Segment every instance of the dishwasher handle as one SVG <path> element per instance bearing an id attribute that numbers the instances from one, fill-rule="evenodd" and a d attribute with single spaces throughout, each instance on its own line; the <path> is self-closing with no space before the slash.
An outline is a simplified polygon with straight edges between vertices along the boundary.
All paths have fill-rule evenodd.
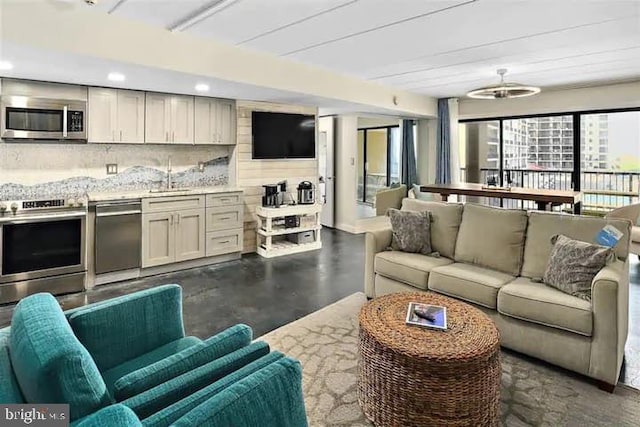
<path id="1" fill-rule="evenodd" d="M 140 214 L 143 212 L 140 210 L 130 210 L 126 211 L 108 212 L 96 213 L 96 217 L 107 217 L 116 216 L 131 215 L 135 215 Z"/>
<path id="2" fill-rule="evenodd" d="M 141 202 L 139 201 L 129 201 L 125 202 L 121 202 L 103 203 L 96 205 L 96 217 L 105 217 L 110 216 L 125 215 L 140 214 L 142 213 Z"/>

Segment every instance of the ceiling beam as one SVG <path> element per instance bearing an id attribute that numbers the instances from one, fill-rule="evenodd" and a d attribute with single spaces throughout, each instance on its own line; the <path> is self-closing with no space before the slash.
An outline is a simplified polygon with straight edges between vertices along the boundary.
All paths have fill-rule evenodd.
<path id="1" fill-rule="evenodd" d="M 110 14 L 114 13 L 117 9 L 121 7 L 127 0 L 120 0 L 107 12 Z"/>
<path id="2" fill-rule="evenodd" d="M 216 14 L 226 9 L 231 6 L 239 0 L 213 0 L 213 1 L 200 8 L 171 25 L 168 29 L 171 31 L 183 31 Z"/>

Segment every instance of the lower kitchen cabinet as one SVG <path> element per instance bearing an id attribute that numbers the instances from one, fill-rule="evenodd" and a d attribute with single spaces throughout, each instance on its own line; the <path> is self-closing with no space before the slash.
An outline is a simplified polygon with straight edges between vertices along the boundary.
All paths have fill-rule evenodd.
<path id="1" fill-rule="evenodd" d="M 142 267 L 145 268 L 205 257 L 205 209 L 193 209 L 180 211 L 151 213 L 143 213 L 142 238 L 143 243 L 142 254 Z"/>

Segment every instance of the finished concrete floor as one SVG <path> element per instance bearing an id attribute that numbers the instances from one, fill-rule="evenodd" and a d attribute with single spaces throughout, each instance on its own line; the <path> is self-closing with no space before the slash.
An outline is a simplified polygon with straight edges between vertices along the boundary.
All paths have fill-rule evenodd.
<path id="1" fill-rule="evenodd" d="M 270 259 L 265 259 L 254 254 L 243 256 L 241 260 L 127 282 L 101 286 L 86 292 L 64 296 L 58 298 L 65 309 L 104 300 L 162 284 L 177 283 L 183 287 L 183 305 L 186 334 L 206 338 L 234 324 L 243 323 L 250 325 L 257 337 L 306 315 L 356 292 L 363 291 L 364 271 L 364 235 L 355 235 L 330 229 L 322 229 L 323 246 L 322 250 Z M 632 255 L 630 269 L 631 284 L 630 291 L 629 330 L 621 381 L 640 390 L 640 264 L 637 256 Z M 13 305 L 0 307 L 0 327 L 10 324 Z"/>

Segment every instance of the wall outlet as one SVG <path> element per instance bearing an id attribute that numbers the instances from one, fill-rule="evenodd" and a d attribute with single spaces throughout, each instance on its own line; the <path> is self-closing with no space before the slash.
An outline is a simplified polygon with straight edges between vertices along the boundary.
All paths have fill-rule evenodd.
<path id="1" fill-rule="evenodd" d="M 205 163 L 203 162 L 198 162 L 198 168 L 199 172 L 204 172 L 205 168 Z"/>
<path id="2" fill-rule="evenodd" d="M 118 173 L 118 168 L 117 164 L 106 164 L 106 171 L 107 175 L 113 175 Z"/>

